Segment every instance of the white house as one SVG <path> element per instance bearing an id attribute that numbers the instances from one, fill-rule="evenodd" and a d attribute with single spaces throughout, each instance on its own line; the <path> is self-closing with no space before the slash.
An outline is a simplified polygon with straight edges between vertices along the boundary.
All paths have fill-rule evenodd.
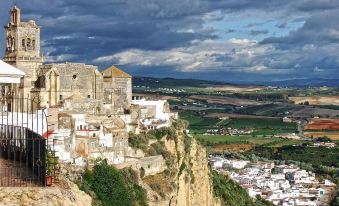
<path id="1" fill-rule="evenodd" d="M 248 163 L 248 161 L 238 160 L 228 160 L 230 161 L 225 161 L 223 165 L 224 168 L 240 169 L 246 168 L 245 167 Z"/>
<path id="2" fill-rule="evenodd" d="M 170 119 L 171 115 L 169 111 L 168 105 L 166 100 L 149 101 L 149 100 L 142 99 L 132 100 L 132 104 L 137 105 L 139 105 L 140 109 L 141 116 L 140 123 L 142 126 L 148 130 L 157 129 L 164 127 L 169 127 L 170 125 Z"/>

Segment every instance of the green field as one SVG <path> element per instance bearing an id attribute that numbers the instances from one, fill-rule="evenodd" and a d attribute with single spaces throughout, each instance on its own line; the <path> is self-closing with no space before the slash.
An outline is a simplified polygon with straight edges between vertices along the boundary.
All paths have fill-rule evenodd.
<path id="1" fill-rule="evenodd" d="M 282 122 L 281 118 L 233 118 L 226 120 L 221 120 L 214 118 L 209 118 L 205 117 L 206 113 L 198 112 L 186 111 L 180 113 L 180 118 L 189 121 L 189 128 L 193 133 L 197 134 L 201 134 L 205 133 L 207 129 L 222 128 L 226 128 L 243 129 L 252 128 L 256 131 L 252 134 L 258 136 L 268 135 L 272 135 L 284 133 L 294 133 L 296 129 L 296 123 L 286 123 Z"/>
<path id="2" fill-rule="evenodd" d="M 205 133 L 207 129 L 217 128 L 216 124 L 221 120 L 215 119 L 207 118 L 195 112 L 190 111 L 180 112 L 180 118 L 185 120 L 189 122 L 189 129 L 193 131 L 191 132 L 197 133 L 201 133 L 199 134 Z"/>
<path id="3" fill-rule="evenodd" d="M 196 135 L 195 137 L 201 142 L 207 144 L 213 145 L 218 144 L 249 144 L 260 145 L 264 145 L 268 147 L 276 147 L 274 148 L 292 145 L 297 145 L 303 142 L 304 141 L 299 140 L 285 139 L 274 137 L 275 138 L 266 137 L 262 137 L 246 135 L 233 136 L 219 135 Z"/>
<path id="4" fill-rule="evenodd" d="M 249 114 L 263 116 L 281 117 L 286 116 L 286 112 L 290 112 L 295 109 L 297 108 L 301 108 L 303 107 L 299 105 L 285 104 L 275 104 L 271 103 L 273 104 L 269 104 L 250 106 L 246 107 L 239 110 L 237 111 L 240 113 L 245 114 Z"/>
<path id="5" fill-rule="evenodd" d="M 277 142 L 281 140 L 280 138 L 257 137 L 256 136 L 244 135 L 235 136 L 217 135 L 196 135 L 195 137 L 200 141 L 204 143 L 219 144 L 242 144 L 240 143 L 251 144 L 260 145 Z"/>

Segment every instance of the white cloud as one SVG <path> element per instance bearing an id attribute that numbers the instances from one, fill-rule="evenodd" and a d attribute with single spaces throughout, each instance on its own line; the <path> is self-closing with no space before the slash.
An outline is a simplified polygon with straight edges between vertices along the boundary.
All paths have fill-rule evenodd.
<path id="1" fill-rule="evenodd" d="M 265 66 L 258 63 L 258 66 L 253 66 L 251 65 L 256 64 L 257 58 L 266 54 L 266 52 L 270 51 L 271 47 L 267 45 L 260 45 L 255 41 L 244 39 L 231 39 L 223 42 L 214 40 L 196 41 L 192 41 L 190 46 L 175 48 L 169 50 L 153 51 L 134 49 L 127 50 L 122 52 L 107 56 L 100 57 L 95 59 L 94 62 L 98 63 L 102 63 L 115 61 L 115 63 L 122 65 L 153 66 L 162 66 L 175 67 L 178 71 L 187 72 L 199 72 L 211 70 L 216 71 L 221 70 L 226 71 L 263 72 L 269 69 Z"/>

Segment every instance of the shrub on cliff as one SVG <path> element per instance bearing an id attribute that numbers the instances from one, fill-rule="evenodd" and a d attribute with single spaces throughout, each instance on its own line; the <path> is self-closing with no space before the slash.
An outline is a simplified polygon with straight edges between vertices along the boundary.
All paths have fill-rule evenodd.
<path id="1" fill-rule="evenodd" d="M 129 133 L 129 140 L 128 138 L 129 145 L 130 147 L 143 150 L 143 151 L 147 150 L 149 139 L 150 139 L 148 135 L 144 133 L 139 134 Z"/>
<path id="2" fill-rule="evenodd" d="M 92 171 L 87 170 L 83 176 L 83 181 L 80 188 L 90 193 L 94 191 L 95 197 L 98 201 L 98 205 L 106 206 L 117 205 L 131 206 L 138 205 L 142 206 L 147 205 L 146 200 L 146 195 L 144 190 L 136 183 L 137 177 L 136 173 L 130 169 L 122 170 L 121 171 L 115 168 L 114 166 L 108 165 L 106 161 L 102 161 L 95 166 Z"/>

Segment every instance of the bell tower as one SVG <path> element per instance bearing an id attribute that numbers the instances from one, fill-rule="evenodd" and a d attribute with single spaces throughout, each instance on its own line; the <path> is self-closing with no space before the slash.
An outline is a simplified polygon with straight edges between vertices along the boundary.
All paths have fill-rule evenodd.
<path id="1" fill-rule="evenodd" d="M 21 92 L 25 97 L 30 96 L 30 90 L 34 87 L 34 83 L 37 79 L 37 73 L 39 69 L 43 62 L 43 60 L 40 54 L 40 27 L 32 20 L 25 22 L 21 21 L 21 10 L 15 5 L 10 11 L 10 18 L 9 23 L 5 26 L 6 48 L 5 52 L 4 61 L 12 65 L 21 70 L 26 74 L 20 85 Z"/>
<path id="2" fill-rule="evenodd" d="M 11 23 L 15 25 L 20 25 L 21 12 L 19 8 L 16 5 L 12 8 L 11 13 Z"/>

